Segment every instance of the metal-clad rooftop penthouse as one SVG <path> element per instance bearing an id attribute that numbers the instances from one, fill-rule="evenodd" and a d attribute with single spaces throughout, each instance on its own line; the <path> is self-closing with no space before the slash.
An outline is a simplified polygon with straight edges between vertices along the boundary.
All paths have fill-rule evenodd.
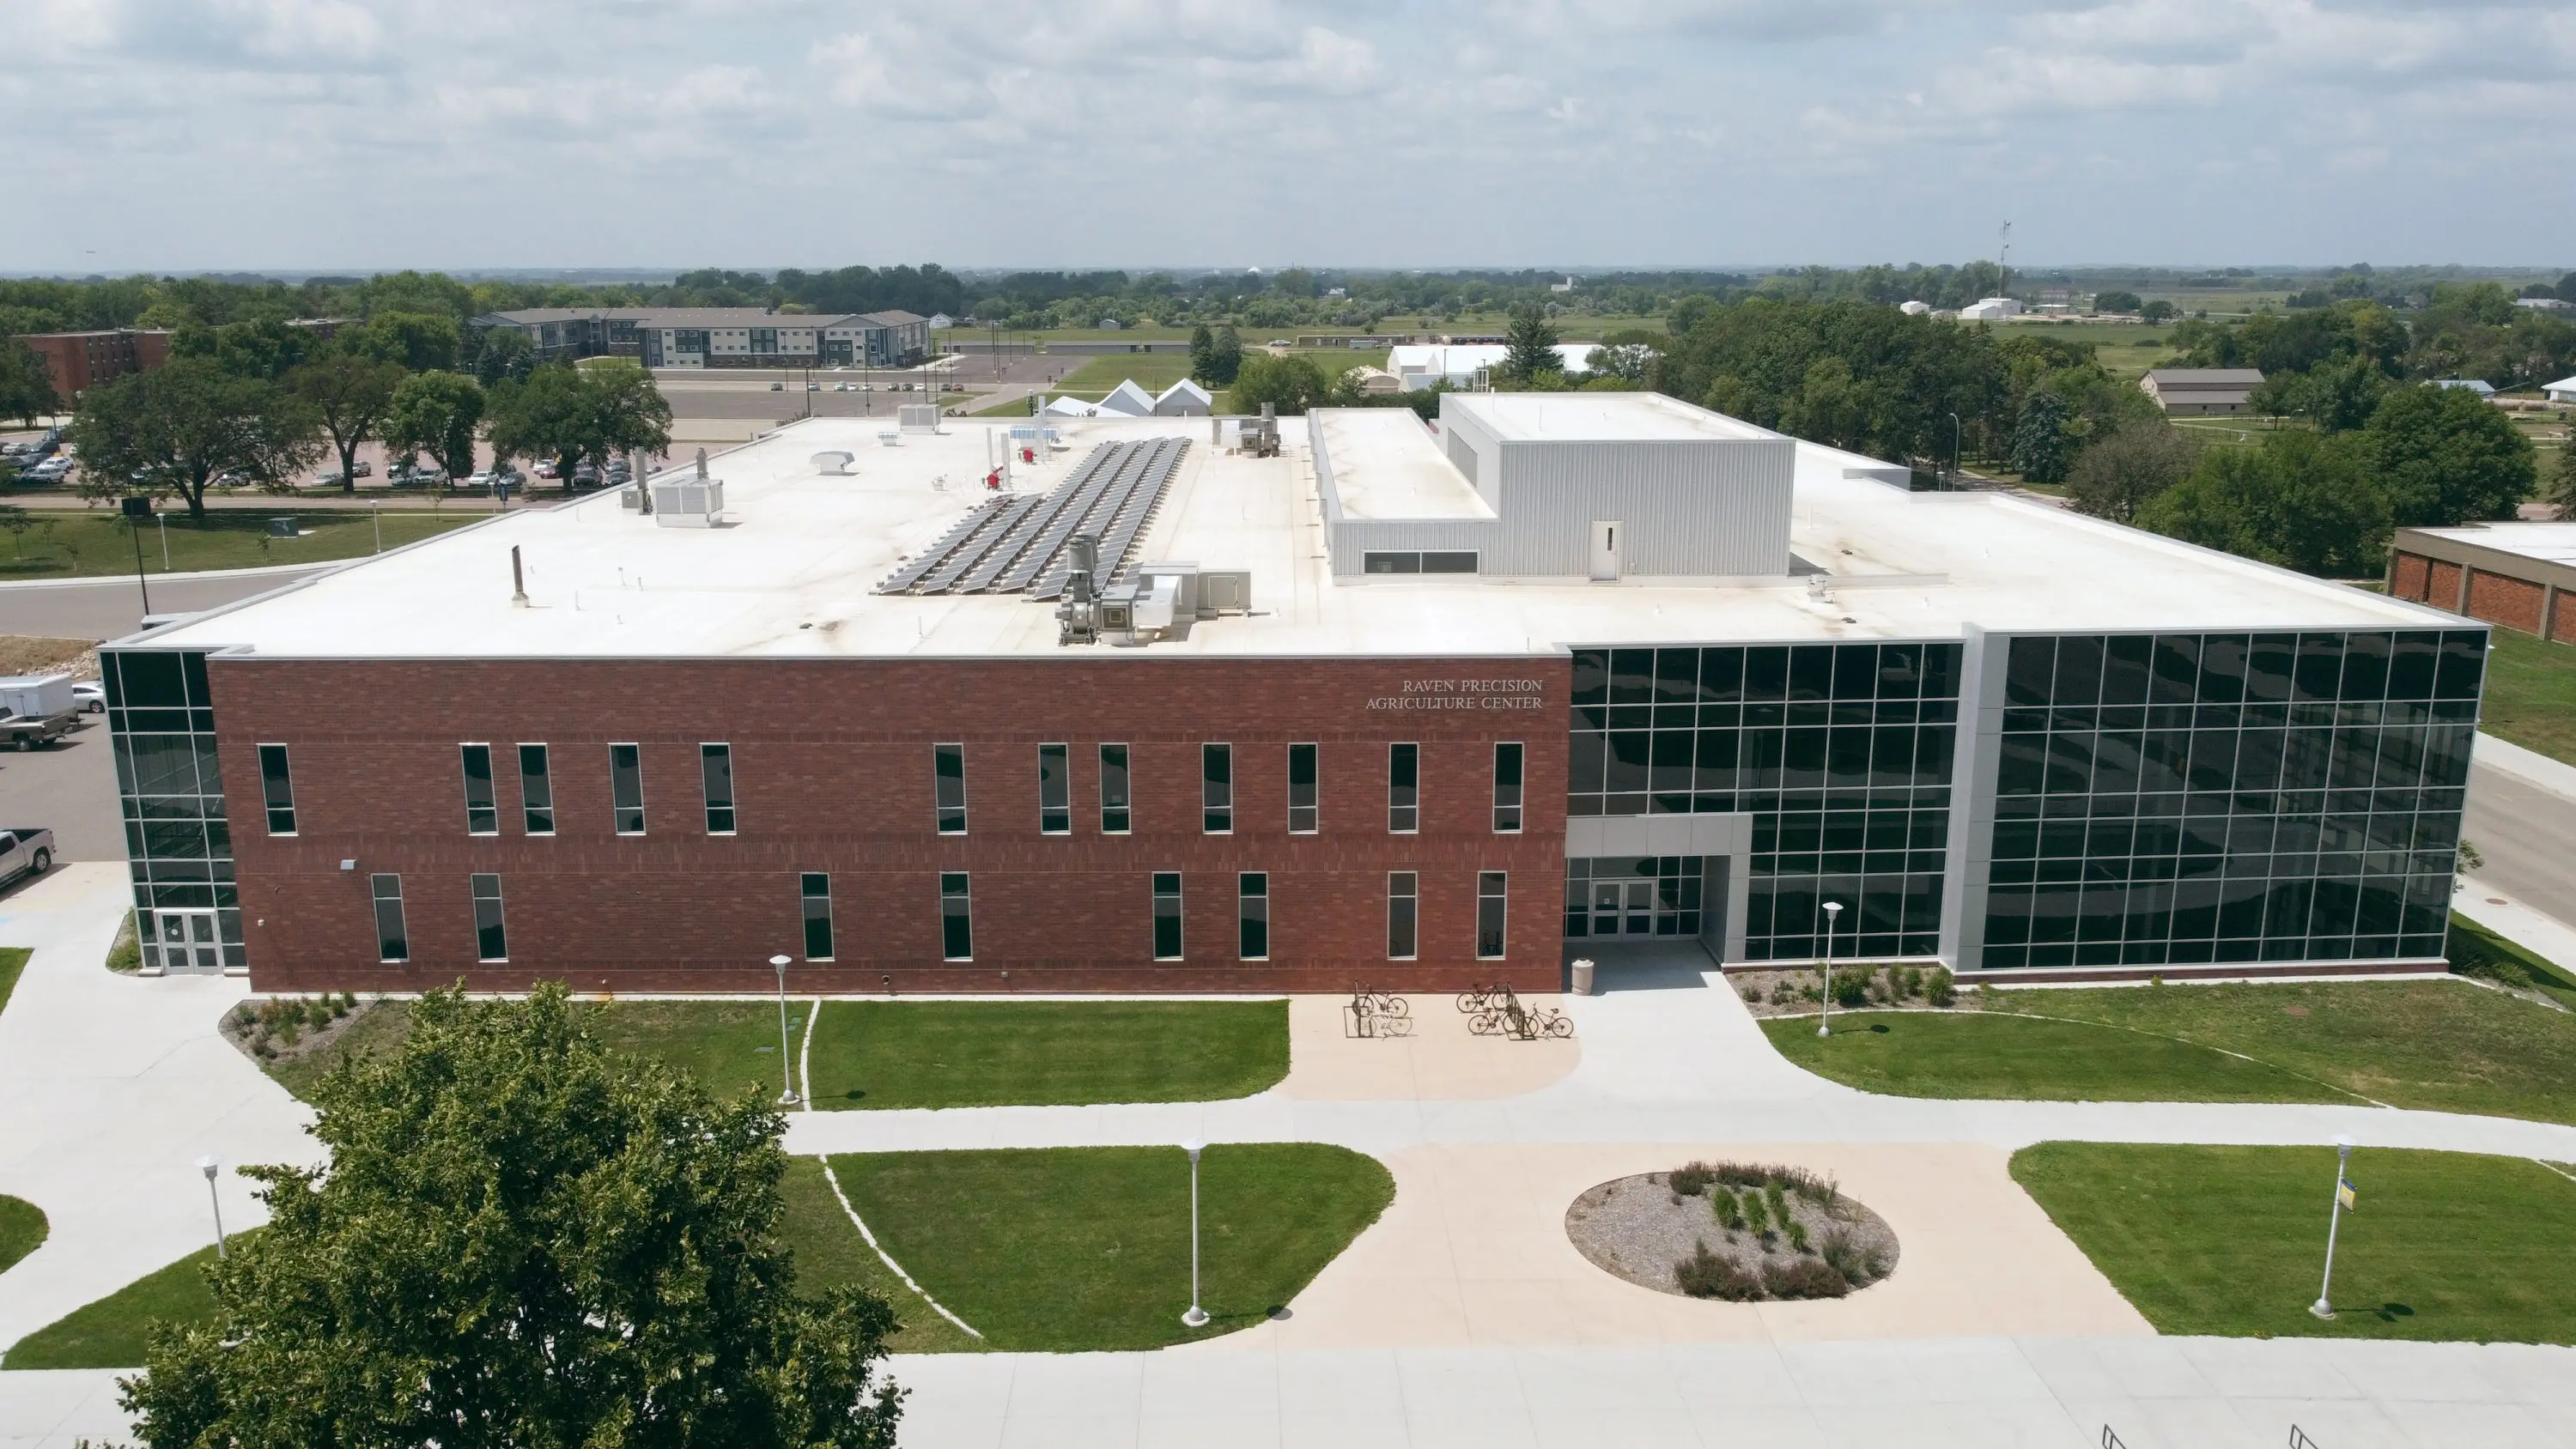
<path id="1" fill-rule="evenodd" d="M 1651 393 L 1445 394 L 1437 441 L 1404 410 L 1319 413 L 1309 430 L 1336 580 L 1430 572 L 1467 572 L 1518 579 L 1776 578 L 1790 572 L 1790 524 L 1797 443 L 1782 435 Z"/>

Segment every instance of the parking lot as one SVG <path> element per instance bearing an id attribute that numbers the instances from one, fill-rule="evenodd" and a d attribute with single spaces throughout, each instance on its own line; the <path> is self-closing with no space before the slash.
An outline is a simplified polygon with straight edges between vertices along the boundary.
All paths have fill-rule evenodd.
<path id="1" fill-rule="evenodd" d="M 126 858 L 108 733 L 104 714 L 82 714 L 77 729 L 50 748 L 31 751 L 0 750 L 0 825 L 12 828 L 43 827 L 55 832 L 57 861 L 122 861 Z"/>

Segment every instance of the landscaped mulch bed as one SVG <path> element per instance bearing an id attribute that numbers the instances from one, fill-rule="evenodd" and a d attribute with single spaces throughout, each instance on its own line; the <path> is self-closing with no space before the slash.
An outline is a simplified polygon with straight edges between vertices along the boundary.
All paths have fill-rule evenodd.
<path id="1" fill-rule="evenodd" d="M 1833 972 L 1837 987 L 1836 1009 L 1950 1008 L 1956 1005 L 1976 1006 L 1976 991 L 1954 985 L 1950 973 L 1936 961 L 1887 965 L 1838 965 Z M 1729 971 L 1724 978 L 1756 1018 L 1816 1014 L 1822 1004 L 1822 976 L 1813 964 L 1803 964 L 1771 970 Z"/>
<path id="2" fill-rule="evenodd" d="M 1586 1190 L 1569 1206 L 1564 1223 L 1571 1242 L 1595 1265 L 1632 1283 L 1671 1294 L 1736 1300 L 1840 1297 L 1885 1278 L 1898 1262 L 1898 1240 L 1883 1219 L 1824 1179 L 1801 1169 L 1733 1163 L 1692 1163 L 1677 1171 L 1625 1176 Z"/>

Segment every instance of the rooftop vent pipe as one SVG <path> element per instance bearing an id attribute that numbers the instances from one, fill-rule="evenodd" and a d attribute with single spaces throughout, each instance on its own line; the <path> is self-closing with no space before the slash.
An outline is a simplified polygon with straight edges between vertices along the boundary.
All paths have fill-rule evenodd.
<path id="1" fill-rule="evenodd" d="M 511 601 L 513 607 L 526 608 L 530 606 L 529 598 L 525 590 L 520 546 L 513 545 L 510 553 L 514 589 Z"/>

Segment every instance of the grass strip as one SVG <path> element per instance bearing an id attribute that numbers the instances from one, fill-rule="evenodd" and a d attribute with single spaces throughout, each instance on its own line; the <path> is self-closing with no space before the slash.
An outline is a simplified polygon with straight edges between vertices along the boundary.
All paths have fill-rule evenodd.
<path id="1" fill-rule="evenodd" d="M 49 1223 L 44 1213 L 32 1203 L 12 1196 L 0 1195 L 0 1272 L 4 1272 L 38 1248 L 49 1234 Z"/>
<path id="2" fill-rule="evenodd" d="M 2011 1173 L 2126 1297 L 2163 1333 L 2257 1337 L 2302 1336 L 2493 1342 L 2576 1343 L 2576 1300 L 2564 1291 L 2565 1246 L 2576 1234 L 2576 1183 L 2528 1160 L 2464 1154 L 2363 1148 L 2349 1166 L 2359 1202 L 2338 1229 L 2332 1298 L 2338 1317 L 2321 1321 L 2307 1311 L 2318 1294 L 2336 1164 L 2332 1148 L 2227 1147 L 2050 1142 L 2024 1149 L 2012 1159 Z"/>
<path id="3" fill-rule="evenodd" d="M 1387 1207 L 1395 1191 L 1390 1173 L 1372 1158 L 1327 1144 L 1220 1144 L 1206 1149 L 1201 1166 L 1202 1300 L 1211 1322 L 1193 1331 L 1179 1321 L 1190 1300 L 1190 1184 L 1187 1158 L 1177 1147 L 946 1151 L 851 1155 L 832 1159 L 844 1188 L 885 1247 L 925 1288 L 1004 1351 L 1144 1350 L 1234 1331 L 1259 1323 L 1284 1306 Z"/>
<path id="4" fill-rule="evenodd" d="M 2401 1107 L 2576 1123 L 2576 1076 L 2564 1068 L 2576 1055 L 2576 1016 L 2458 980 L 2229 984 L 2034 990 L 2002 993 L 1996 1012 L 1839 1014 L 1835 1037 L 1818 1042 L 1812 1029 L 1777 1020 L 1763 1024 L 1775 1047 L 1801 1066 L 1862 1089 L 1909 1096 L 2067 1100 L 2348 1101 L 2356 1097 Z M 2060 1020 L 2035 1021 L 2006 1013 L 2022 1011 Z"/>
<path id="5" fill-rule="evenodd" d="M 2482 731 L 2564 762 L 2576 764 L 2576 646 L 2549 642 L 2502 627 L 2493 628 L 2479 726 Z"/>
<path id="6" fill-rule="evenodd" d="M 210 510 L 202 520 L 175 513 L 145 526 L 140 537 L 142 571 L 153 574 L 336 561 L 376 553 L 379 538 L 387 551 L 490 516 L 492 504 L 461 501 L 442 510 L 390 509 L 378 514 L 356 509 L 298 513 L 282 500 L 277 509 Z M 0 511 L 7 538 L 0 542 L 0 579 L 38 579 L 133 574 L 137 567 L 136 538 L 116 512 Z M 267 533 L 270 518 L 292 516 L 298 521 L 298 537 L 276 538 Z"/>
<path id="7" fill-rule="evenodd" d="M 215 1260 L 215 1249 L 210 1245 L 61 1318 L 12 1345 L 0 1362 L 0 1370 L 133 1368 L 143 1365 L 150 1326 L 158 1321 L 198 1324 L 212 1319 L 216 1307 L 204 1269 Z"/>
<path id="8" fill-rule="evenodd" d="M 1216 1100 L 1251 1095 L 1279 1082 L 1289 1067 L 1287 1007 L 1285 1000 L 1254 1001 L 1083 1001 L 827 1002 L 815 1025 L 810 1068 L 817 1108 L 889 1109 L 1008 1105 L 1063 1105 Z"/>
<path id="9" fill-rule="evenodd" d="M 840 1287 L 855 1287 L 876 1295 L 893 1305 L 901 1328 L 887 1340 L 890 1351 L 901 1353 L 981 1351 L 985 1347 L 937 1313 L 895 1275 L 861 1236 L 830 1189 L 819 1159 L 799 1158 L 792 1160 L 780 1188 L 785 1208 L 778 1230 L 793 1247 L 798 1292 L 810 1296 Z"/>
<path id="10" fill-rule="evenodd" d="M 0 1010 L 5 1010 L 26 965 L 32 954 L 32 948 L 18 947 L 0 947 Z"/>

